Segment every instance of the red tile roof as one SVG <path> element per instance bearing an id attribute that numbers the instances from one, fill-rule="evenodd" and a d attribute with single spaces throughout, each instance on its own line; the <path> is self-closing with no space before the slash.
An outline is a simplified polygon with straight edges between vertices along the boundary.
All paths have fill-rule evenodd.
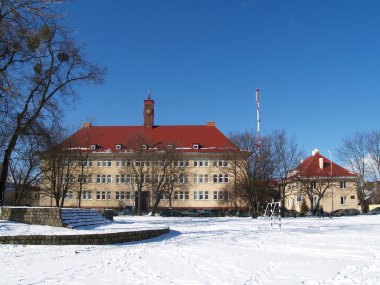
<path id="1" fill-rule="evenodd" d="M 194 126 L 155 126 L 151 129 L 143 126 L 92 126 L 87 128 L 83 127 L 66 140 L 73 147 L 90 148 L 90 145 L 97 145 L 97 152 L 117 152 L 116 145 L 121 144 L 127 149 L 132 147 L 128 145 L 133 137 L 139 136 L 148 138 L 150 148 L 155 148 L 166 147 L 167 144 L 172 144 L 176 147 L 182 149 L 186 152 L 216 152 L 225 151 L 237 148 L 227 137 L 214 126 L 204 125 L 198 125 Z M 193 149 L 193 144 L 199 144 L 200 149 Z"/>
<path id="2" fill-rule="evenodd" d="M 337 164 L 331 161 L 318 152 L 304 160 L 292 173 L 289 177 L 330 177 L 332 173 L 332 177 L 356 177 L 357 175 L 351 172 Z M 320 167 L 320 159 L 323 159 L 323 168 Z"/>

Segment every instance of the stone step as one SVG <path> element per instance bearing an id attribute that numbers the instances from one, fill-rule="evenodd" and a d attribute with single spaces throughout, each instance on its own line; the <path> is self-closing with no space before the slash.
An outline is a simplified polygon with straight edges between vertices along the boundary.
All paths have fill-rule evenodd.
<path id="1" fill-rule="evenodd" d="M 102 225 L 111 223 L 111 222 L 101 215 L 101 213 L 94 209 L 62 209 L 62 224 L 63 224 L 67 227 L 71 228 L 75 228 L 85 226 L 91 226 Z"/>

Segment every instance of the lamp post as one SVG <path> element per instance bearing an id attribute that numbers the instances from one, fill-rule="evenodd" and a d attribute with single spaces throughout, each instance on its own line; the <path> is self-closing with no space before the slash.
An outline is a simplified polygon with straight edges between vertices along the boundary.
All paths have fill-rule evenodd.
<path id="1" fill-rule="evenodd" d="M 332 183 L 332 155 L 330 151 L 326 151 L 329 153 L 330 163 L 330 183 Z M 334 204 L 333 187 L 331 189 L 332 195 L 331 208 L 332 206 L 331 212 L 333 212 L 334 208 Z"/>

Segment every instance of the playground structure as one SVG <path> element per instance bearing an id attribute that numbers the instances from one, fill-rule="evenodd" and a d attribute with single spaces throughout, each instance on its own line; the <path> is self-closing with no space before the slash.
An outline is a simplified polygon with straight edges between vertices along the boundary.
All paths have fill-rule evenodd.
<path id="1" fill-rule="evenodd" d="M 270 219 L 270 224 L 272 228 L 276 225 L 276 220 L 280 230 L 281 228 L 281 202 L 273 202 L 267 204 L 264 214 L 264 217 L 269 217 Z"/>

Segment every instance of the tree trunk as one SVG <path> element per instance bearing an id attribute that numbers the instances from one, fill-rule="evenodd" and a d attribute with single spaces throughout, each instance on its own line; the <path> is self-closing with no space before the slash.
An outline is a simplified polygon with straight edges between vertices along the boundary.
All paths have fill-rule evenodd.
<path id="1" fill-rule="evenodd" d="M 15 132 L 10 141 L 6 150 L 5 151 L 4 155 L 1 169 L 0 182 L 0 206 L 3 206 L 4 200 L 4 194 L 5 192 L 8 175 L 9 168 L 11 156 L 16 145 L 18 138 L 19 137 L 18 132 Z"/>
<path id="2" fill-rule="evenodd" d="M 158 205 L 160 201 L 160 198 L 158 194 L 157 197 L 156 197 L 152 207 L 151 216 L 155 216 L 156 210 L 157 212 Z"/>
<path id="3" fill-rule="evenodd" d="M 142 215 L 141 210 L 142 201 L 141 200 L 142 196 L 141 198 L 142 194 L 141 196 L 141 189 L 138 189 L 138 200 L 137 211 L 137 215 L 140 216 Z"/>

